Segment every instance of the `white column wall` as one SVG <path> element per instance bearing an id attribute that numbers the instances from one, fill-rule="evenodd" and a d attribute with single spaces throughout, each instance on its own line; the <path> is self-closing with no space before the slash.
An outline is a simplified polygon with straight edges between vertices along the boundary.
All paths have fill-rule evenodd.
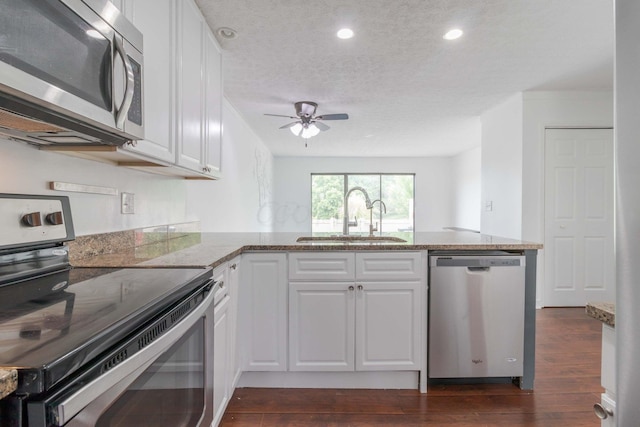
<path id="1" fill-rule="evenodd" d="M 481 119 L 482 127 L 481 186 L 481 224 L 480 229 L 482 233 L 517 239 L 521 238 L 522 183 L 523 143 L 522 127 L 523 119 L 522 94 L 518 93 L 499 105 L 482 114 Z"/>
<path id="2" fill-rule="evenodd" d="M 452 202 L 453 226 L 475 230 L 480 230 L 481 204 L 481 148 L 479 147 L 466 151 L 452 158 L 453 177 Z"/>
<path id="3" fill-rule="evenodd" d="M 617 426 L 622 427 L 638 425 L 640 418 L 640 371 L 637 366 L 640 359 L 640 311 L 637 306 L 640 302 L 640 243 L 638 239 L 640 235 L 640 170 L 638 166 L 640 159 L 640 50 L 637 45 L 640 38 L 640 3 L 636 0 L 615 0 L 616 32 L 615 115 L 615 136 L 617 171 L 616 178 L 617 182 L 616 249 L 617 254 L 616 349 L 616 412 L 614 416 Z"/>

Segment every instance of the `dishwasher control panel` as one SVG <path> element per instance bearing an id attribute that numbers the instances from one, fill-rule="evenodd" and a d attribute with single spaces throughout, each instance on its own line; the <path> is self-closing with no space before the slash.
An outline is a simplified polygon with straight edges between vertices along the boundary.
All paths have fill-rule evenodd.
<path id="1" fill-rule="evenodd" d="M 448 267 L 510 267 L 525 266 L 525 258 L 522 256 L 487 257 L 478 256 L 435 256 L 431 258 L 431 266 Z"/>

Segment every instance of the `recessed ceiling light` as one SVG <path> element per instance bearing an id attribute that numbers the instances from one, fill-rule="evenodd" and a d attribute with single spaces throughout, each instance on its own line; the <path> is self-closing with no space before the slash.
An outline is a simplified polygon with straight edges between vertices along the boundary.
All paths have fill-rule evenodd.
<path id="1" fill-rule="evenodd" d="M 457 39 L 463 35 L 463 31 L 459 29 L 453 29 L 449 31 L 443 36 L 444 39 L 449 40 L 453 40 Z"/>
<path id="2" fill-rule="evenodd" d="M 354 31 L 348 28 L 342 28 L 344 29 L 340 29 L 337 33 L 337 37 L 341 39 L 349 39 L 353 37 L 354 35 Z"/>
<path id="3" fill-rule="evenodd" d="M 221 38 L 231 40 L 229 39 L 234 39 L 237 37 L 237 33 L 234 29 L 227 27 L 219 27 L 216 32 Z"/>

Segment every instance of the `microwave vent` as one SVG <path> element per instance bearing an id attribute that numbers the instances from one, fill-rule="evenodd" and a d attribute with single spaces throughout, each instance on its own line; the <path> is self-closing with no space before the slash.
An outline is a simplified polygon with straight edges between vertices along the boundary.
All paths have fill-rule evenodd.
<path id="1" fill-rule="evenodd" d="M 29 118 L 14 113 L 0 108 L 0 127 L 3 127 L 7 129 L 14 129 L 29 133 L 38 132 L 64 132 L 68 130 L 53 125 Z"/>

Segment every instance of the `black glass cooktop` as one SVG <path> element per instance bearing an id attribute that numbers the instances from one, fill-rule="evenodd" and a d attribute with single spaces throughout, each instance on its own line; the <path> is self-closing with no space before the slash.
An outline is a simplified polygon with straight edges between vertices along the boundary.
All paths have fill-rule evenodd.
<path id="1" fill-rule="evenodd" d="M 18 392 L 35 393 L 46 391 L 131 333 L 137 328 L 208 281 L 212 274 L 210 269 L 136 268 L 115 269 L 75 268 L 48 274 L 19 283 L 0 287 L 0 366 L 17 368 L 19 373 Z"/>

